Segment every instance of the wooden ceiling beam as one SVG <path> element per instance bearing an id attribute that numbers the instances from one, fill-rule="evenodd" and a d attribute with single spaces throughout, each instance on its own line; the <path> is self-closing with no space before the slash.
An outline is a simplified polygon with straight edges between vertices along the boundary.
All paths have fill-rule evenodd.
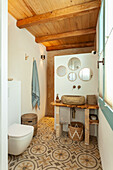
<path id="1" fill-rule="evenodd" d="M 49 35 L 37 37 L 35 37 L 35 41 L 38 43 L 46 42 L 60 39 L 65 38 L 79 36 L 87 35 L 91 34 L 95 34 L 96 33 L 96 29 L 95 28 L 91 28 L 89 29 L 85 29 L 81 30 L 73 31 L 62 33 Z"/>
<path id="2" fill-rule="evenodd" d="M 79 48 L 89 47 L 93 47 L 94 46 L 94 42 L 85 42 L 85 43 L 71 44 L 64 44 L 66 45 L 62 44 L 64 45 L 50 46 L 46 47 L 46 50 L 49 51 L 61 50 L 66 49 Z"/>
<path id="3" fill-rule="evenodd" d="M 101 2 L 101 0 L 93 0 L 95 1 L 88 2 L 81 4 L 75 5 L 61 9 L 59 9 L 46 13 L 30 17 L 20 20 L 17 21 L 17 27 L 21 28 L 25 28 L 33 25 L 34 24 L 40 24 L 49 22 L 54 21 L 56 21 L 68 18 L 75 16 L 82 15 L 84 15 L 84 13 L 89 13 L 90 10 L 94 10 L 98 8 L 100 8 Z"/>

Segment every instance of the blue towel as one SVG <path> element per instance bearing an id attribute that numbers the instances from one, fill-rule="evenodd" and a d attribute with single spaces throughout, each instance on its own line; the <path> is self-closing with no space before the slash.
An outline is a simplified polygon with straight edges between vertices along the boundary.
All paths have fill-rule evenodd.
<path id="1" fill-rule="evenodd" d="M 32 105 L 33 109 L 37 104 L 38 106 L 39 110 L 40 108 L 40 90 L 39 85 L 38 74 L 37 69 L 36 60 L 34 60 L 33 65 L 32 81 Z"/>

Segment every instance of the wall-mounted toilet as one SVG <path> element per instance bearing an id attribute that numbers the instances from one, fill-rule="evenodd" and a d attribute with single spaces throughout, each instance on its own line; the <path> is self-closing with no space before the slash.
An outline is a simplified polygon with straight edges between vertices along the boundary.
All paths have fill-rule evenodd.
<path id="1" fill-rule="evenodd" d="M 15 124 L 11 125 L 8 129 L 8 153 L 14 155 L 18 155 L 25 151 L 26 149 L 29 145 L 32 139 L 34 130 L 34 127 L 32 126 L 18 124 Z"/>
<path id="2" fill-rule="evenodd" d="M 34 131 L 34 127 L 32 126 L 24 125 L 20 124 L 21 122 L 21 82 L 15 81 L 13 81 L 8 83 L 8 107 L 9 105 L 8 114 L 8 153 L 14 155 L 18 155 L 25 151 L 26 149 L 29 145 L 32 139 Z"/>

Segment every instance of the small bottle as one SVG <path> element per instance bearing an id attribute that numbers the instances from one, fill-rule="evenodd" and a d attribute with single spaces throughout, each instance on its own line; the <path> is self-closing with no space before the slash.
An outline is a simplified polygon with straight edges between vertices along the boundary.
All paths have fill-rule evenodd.
<path id="1" fill-rule="evenodd" d="M 56 99 L 59 100 L 59 97 L 57 93 Z"/>
<path id="2" fill-rule="evenodd" d="M 60 101 L 59 98 L 58 93 L 56 97 L 56 102 L 60 103 L 58 102 Z"/>

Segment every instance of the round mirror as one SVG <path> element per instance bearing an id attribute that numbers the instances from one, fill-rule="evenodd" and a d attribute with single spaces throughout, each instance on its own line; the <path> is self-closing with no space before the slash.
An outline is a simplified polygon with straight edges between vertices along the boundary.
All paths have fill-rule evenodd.
<path id="1" fill-rule="evenodd" d="M 59 66 L 57 69 L 57 75 L 61 77 L 65 76 L 66 74 L 66 67 L 64 66 Z"/>
<path id="2" fill-rule="evenodd" d="M 74 71 L 80 68 L 81 64 L 81 62 L 78 58 L 74 57 L 70 59 L 68 63 L 68 65 L 69 69 Z"/>
<path id="3" fill-rule="evenodd" d="M 68 80 L 70 81 L 74 81 L 78 78 L 77 77 L 76 73 L 71 72 L 71 73 L 68 74 Z"/>
<path id="4" fill-rule="evenodd" d="M 92 78 L 93 74 L 92 70 L 89 68 L 84 68 L 80 70 L 79 74 L 79 78 L 84 81 L 88 81 Z"/>

